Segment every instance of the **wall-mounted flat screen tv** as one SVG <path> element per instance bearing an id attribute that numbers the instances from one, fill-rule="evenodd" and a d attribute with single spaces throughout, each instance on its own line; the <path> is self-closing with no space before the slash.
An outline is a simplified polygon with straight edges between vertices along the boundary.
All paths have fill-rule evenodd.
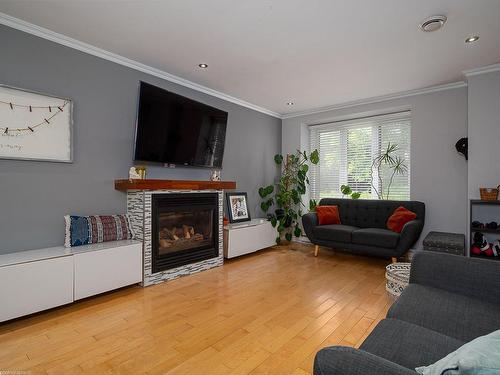
<path id="1" fill-rule="evenodd" d="M 228 113 L 218 109 L 173 93 L 141 81 L 140 87 L 138 111 L 135 141 L 135 160 L 138 161 L 164 163 L 162 164 L 214 168 L 222 168 Z"/>

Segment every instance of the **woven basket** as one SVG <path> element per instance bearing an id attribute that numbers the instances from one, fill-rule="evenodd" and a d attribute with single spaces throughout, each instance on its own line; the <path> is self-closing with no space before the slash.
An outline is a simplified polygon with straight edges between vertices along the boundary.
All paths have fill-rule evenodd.
<path id="1" fill-rule="evenodd" d="M 386 290 L 392 299 L 397 299 L 408 284 L 410 275 L 411 263 L 405 263 L 401 262 L 391 264 L 386 267 Z"/>
<path id="2" fill-rule="evenodd" d="M 481 187 L 480 190 L 480 196 L 481 200 L 486 200 L 490 201 L 497 200 L 500 188 L 500 184 L 497 188 L 485 188 Z"/>

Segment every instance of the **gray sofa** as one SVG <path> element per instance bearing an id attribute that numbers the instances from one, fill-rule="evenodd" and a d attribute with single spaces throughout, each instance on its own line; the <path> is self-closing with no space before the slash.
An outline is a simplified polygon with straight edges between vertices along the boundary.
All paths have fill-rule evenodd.
<path id="1" fill-rule="evenodd" d="M 318 352 L 315 359 L 314 368 L 314 375 L 341 374 L 349 375 L 416 374 L 414 367 L 432 364 L 472 339 L 500 329 L 500 262 L 439 253 L 427 252 L 416 253 L 412 263 L 410 283 L 399 298 L 391 307 L 385 319 L 381 321 L 358 349 L 346 347 L 327 347 Z"/>
<path id="2" fill-rule="evenodd" d="M 318 225 L 318 219 L 316 213 L 308 213 L 302 216 L 303 229 L 312 244 L 347 250 L 352 252 L 377 256 L 388 258 L 401 256 L 409 250 L 418 239 L 423 229 L 425 217 L 425 204 L 417 201 L 355 200 L 347 199 L 323 198 L 318 205 L 338 205 L 341 225 Z M 387 229 L 386 224 L 388 219 L 399 205 L 417 213 L 417 218 L 406 224 L 400 234 Z"/>

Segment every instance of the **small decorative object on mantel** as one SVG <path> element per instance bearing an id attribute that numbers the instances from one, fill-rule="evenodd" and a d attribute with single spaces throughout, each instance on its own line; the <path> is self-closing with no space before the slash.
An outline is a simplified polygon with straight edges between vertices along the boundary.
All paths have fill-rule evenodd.
<path id="1" fill-rule="evenodd" d="M 498 199 L 499 189 L 500 191 L 500 185 L 495 188 L 489 188 L 479 187 L 481 200 L 494 201 Z"/>
<path id="2" fill-rule="evenodd" d="M 72 162 L 72 104 L 71 100 L 0 85 L 0 158 L 63 162 Z"/>
<path id="3" fill-rule="evenodd" d="M 137 171 L 135 166 L 131 166 L 129 170 L 129 179 L 133 180 L 134 179 L 139 179 L 141 178 L 138 172 Z"/>
<path id="4" fill-rule="evenodd" d="M 251 221 L 250 214 L 248 209 L 247 196 L 247 192 L 238 192 L 236 193 L 226 193 L 227 204 L 228 210 L 229 219 L 230 223 L 234 223 L 246 221 Z"/>
<path id="5" fill-rule="evenodd" d="M 145 179 L 146 173 L 146 167 L 144 166 L 134 166 L 129 169 L 129 179 Z"/>
<path id="6" fill-rule="evenodd" d="M 211 171 L 210 180 L 213 181 L 221 181 L 221 174 L 220 170 L 216 169 L 215 169 Z"/>
<path id="7" fill-rule="evenodd" d="M 145 179 L 146 175 L 146 167 L 144 166 L 134 166 L 130 168 L 129 173 L 129 178 L 132 179 Z"/>

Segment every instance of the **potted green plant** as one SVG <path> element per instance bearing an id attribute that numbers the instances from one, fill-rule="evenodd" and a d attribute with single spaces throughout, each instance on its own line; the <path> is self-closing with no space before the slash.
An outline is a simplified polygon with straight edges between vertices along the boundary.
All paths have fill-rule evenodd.
<path id="1" fill-rule="evenodd" d="M 277 244 L 280 244 L 282 240 L 291 241 L 293 235 L 300 238 L 302 231 L 297 222 L 302 215 L 302 208 L 304 205 L 301 198 L 306 192 L 306 188 L 309 183 L 308 172 L 310 163 L 315 165 L 319 163 L 319 154 L 318 150 L 314 150 L 309 154 L 305 151 L 298 151 L 294 154 L 288 154 L 285 159 L 281 154 L 275 155 L 274 161 L 281 169 L 281 176 L 276 184 L 259 188 L 259 194 L 262 199 L 261 206 L 262 211 L 266 213 L 272 224 L 277 230 L 278 234 L 276 240 Z M 272 206 L 276 207 L 273 213 L 268 213 Z M 310 202 L 311 207 L 314 202 Z"/>
<path id="2" fill-rule="evenodd" d="M 341 192 L 343 195 L 343 197 L 348 196 L 349 196 L 353 199 L 359 199 L 361 195 L 361 193 L 359 192 L 354 192 L 350 186 L 348 185 L 341 185 Z"/>
<path id="3" fill-rule="evenodd" d="M 380 153 L 380 155 L 373 159 L 370 172 L 371 185 L 379 199 L 384 199 L 388 200 L 390 196 L 390 191 L 395 175 L 405 175 L 408 171 L 408 167 L 405 163 L 405 159 L 396 155 L 396 154 L 400 147 L 396 144 L 392 144 L 389 142 L 386 149 Z M 384 167 L 388 172 L 389 181 L 387 183 L 387 189 L 385 190 L 384 185 L 386 182 L 383 177 L 383 171 Z M 374 182 L 375 178 L 378 179 L 378 188 L 376 187 Z"/>

